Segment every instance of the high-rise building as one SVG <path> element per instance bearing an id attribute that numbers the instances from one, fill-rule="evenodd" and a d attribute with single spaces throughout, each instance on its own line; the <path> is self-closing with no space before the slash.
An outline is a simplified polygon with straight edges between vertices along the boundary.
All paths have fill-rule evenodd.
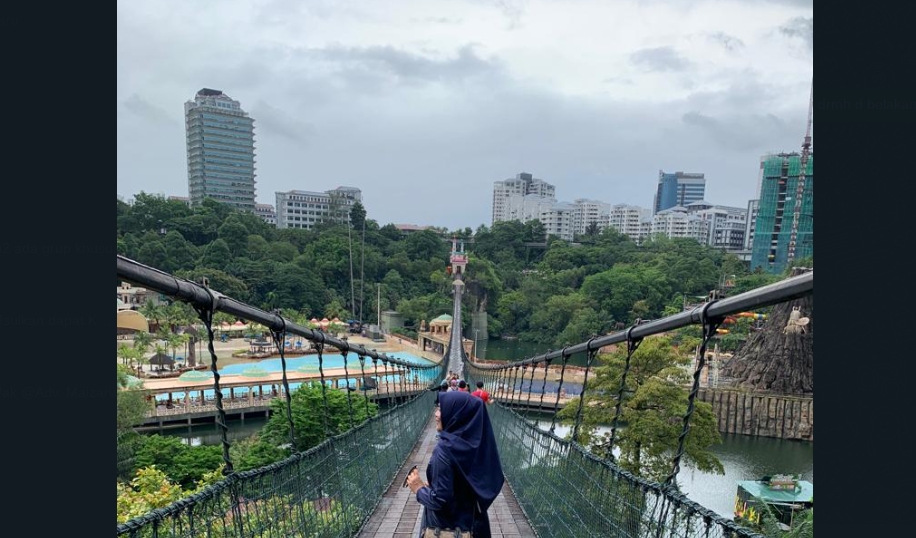
<path id="1" fill-rule="evenodd" d="M 687 205 L 686 208 L 689 213 L 705 220 L 709 223 L 708 235 L 706 243 L 710 246 L 728 251 L 739 251 L 744 248 L 747 216 L 747 211 L 743 208 L 715 205 L 702 200 Z"/>
<path id="2" fill-rule="evenodd" d="M 269 204 L 256 204 L 255 209 L 255 214 L 267 223 L 271 225 L 276 227 L 277 223 L 276 212 L 273 205 Z"/>
<path id="3" fill-rule="evenodd" d="M 658 184 L 653 206 L 655 213 L 677 206 L 685 207 L 691 203 L 704 199 L 705 193 L 705 173 L 687 173 L 683 172 L 667 173 L 660 170 Z"/>
<path id="4" fill-rule="evenodd" d="M 609 220 L 610 204 L 595 200 L 585 199 L 576 199 L 573 204 L 575 209 L 573 227 L 574 234 L 581 235 L 585 234 L 590 225 L 595 224 L 599 230 L 608 226 Z"/>
<path id="5" fill-rule="evenodd" d="M 200 205 L 204 198 L 211 198 L 245 211 L 255 211 L 254 121 L 240 106 L 239 102 L 232 99 L 219 90 L 203 88 L 195 96 L 194 100 L 185 103 L 189 196 L 192 206 Z"/>
<path id="6" fill-rule="evenodd" d="M 789 248 L 795 215 L 795 209 L 799 191 L 800 176 L 805 177 L 801 192 L 801 205 L 796 229 L 797 243 L 795 254 L 796 259 L 813 256 L 813 151 L 808 158 L 805 174 L 801 174 L 801 156 L 797 153 L 783 153 L 768 157 L 765 162 L 751 256 L 751 269 L 761 268 L 772 273 L 781 273 L 789 263 Z"/>
<path id="7" fill-rule="evenodd" d="M 688 213 L 687 209 L 680 205 L 657 212 L 652 219 L 651 236 L 662 234 L 669 238 L 691 238 L 703 244 L 708 243 L 709 229 L 709 222 L 695 215 Z"/>
<path id="8" fill-rule="evenodd" d="M 535 178 L 529 173 L 521 172 L 516 177 L 494 182 L 493 197 L 492 223 L 514 219 L 509 218 L 508 209 L 509 198 L 513 195 L 533 195 L 537 197 L 548 199 L 555 198 L 555 187 L 543 180 Z"/>
<path id="9" fill-rule="evenodd" d="M 548 208 L 543 210 L 538 219 L 544 226 L 546 236 L 554 235 L 566 241 L 573 241 L 574 237 L 574 220 L 576 208 L 573 204 L 563 203 L 555 203 Z"/>
<path id="10" fill-rule="evenodd" d="M 276 193 L 276 205 L 277 227 L 281 229 L 290 228 L 310 229 L 319 223 L 328 222 L 348 222 L 350 209 L 358 201 L 362 201 L 361 193 L 359 189 L 351 187 L 340 187 L 328 191 L 320 192 L 295 190 Z"/>
<path id="11" fill-rule="evenodd" d="M 651 219 L 652 213 L 651 209 L 624 204 L 617 204 L 610 207 L 608 224 L 619 232 L 627 236 L 635 242 L 639 243 L 644 236 L 651 233 Z M 649 225 L 642 225 L 646 220 Z"/>
<path id="12" fill-rule="evenodd" d="M 545 197 L 535 194 L 524 195 L 520 194 L 512 194 L 504 199 L 504 216 L 503 221 L 510 221 L 515 220 L 523 222 L 539 219 L 542 211 L 548 210 L 558 201 L 552 197 Z"/>

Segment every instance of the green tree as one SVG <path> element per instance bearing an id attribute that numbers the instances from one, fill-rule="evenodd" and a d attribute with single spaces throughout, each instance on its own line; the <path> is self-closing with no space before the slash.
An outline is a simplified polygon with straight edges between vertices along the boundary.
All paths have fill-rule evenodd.
<path id="1" fill-rule="evenodd" d="M 163 244 L 166 252 L 166 262 L 162 269 L 172 272 L 179 270 L 193 268 L 197 257 L 196 250 L 178 231 L 171 230 L 167 233 L 163 240 Z"/>
<path id="2" fill-rule="evenodd" d="M 210 243 L 205 249 L 201 262 L 202 267 L 220 270 L 224 269 L 231 259 L 232 255 L 229 247 L 227 243 L 224 239 L 220 238 Z"/>
<path id="3" fill-rule="evenodd" d="M 161 241 L 152 241 L 144 244 L 140 249 L 138 255 L 138 261 L 146 265 L 159 269 L 166 267 L 168 260 L 168 254 Z"/>
<path id="4" fill-rule="evenodd" d="M 678 348 L 672 346 L 670 337 L 646 338 L 632 357 L 624 394 L 621 420 L 626 426 L 618 430 L 616 446 L 620 449 L 618 464 L 626 470 L 655 481 L 663 481 L 672 469 L 672 457 L 677 448 L 687 404 L 688 391 L 682 386 L 691 379 L 686 368 L 690 365 L 693 347 L 687 342 Z M 579 441 L 601 457 L 609 457 L 608 434 L 598 435 L 597 426 L 611 423 L 614 416 L 617 396 L 626 353 L 622 345 L 614 354 L 598 356 L 601 366 L 596 368 L 594 381 L 590 380 L 583 410 Z M 708 447 L 721 442 L 716 419 L 709 404 L 704 402 L 695 402 L 695 408 L 685 446 L 685 459 L 704 472 L 724 473 L 721 463 Z M 570 405 L 559 414 L 568 420 L 574 416 L 578 406 Z"/>
<path id="5" fill-rule="evenodd" d="M 327 431 L 324 426 L 325 404 L 320 384 L 306 386 L 302 386 L 291 394 L 291 404 L 295 436 L 296 451 L 304 451 L 318 444 L 328 436 L 342 433 L 350 428 L 349 411 L 346 394 L 342 391 L 327 389 Z M 261 433 L 261 439 L 277 447 L 289 443 L 289 426 L 285 408 L 287 403 L 281 399 L 274 399 L 271 403 L 272 411 L 271 416 Z M 354 417 L 354 424 L 359 424 L 368 419 L 363 394 L 351 394 Z M 378 405 L 369 401 L 369 413 L 374 417 L 378 412 Z"/>
<path id="6" fill-rule="evenodd" d="M 223 463 L 221 448 L 215 445 L 190 446 L 184 443 L 177 437 L 154 435 L 144 436 L 143 441 L 136 453 L 135 461 L 138 468 L 153 466 L 165 473 L 169 479 L 175 481 L 183 487 L 191 487 L 207 473 L 216 469 Z"/>
<path id="7" fill-rule="evenodd" d="M 244 254 L 247 246 L 249 233 L 247 228 L 239 222 L 237 218 L 229 218 L 217 229 L 218 237 L 225 242 L 230 252 L 235 256 L 240 256 Z"/>
<path id="8" fill-rule="evenodd" d="M 363 205 L 357 200 L 351 208 L 349 216 L 350 223 L 354 230 L 361 230 L 364 226 L 367 213 Z"/>

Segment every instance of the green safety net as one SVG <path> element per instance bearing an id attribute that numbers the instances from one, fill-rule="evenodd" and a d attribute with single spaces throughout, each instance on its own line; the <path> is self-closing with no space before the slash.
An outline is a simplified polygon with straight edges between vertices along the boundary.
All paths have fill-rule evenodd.
<path id="1" fill-rule="evenodd" d="M 499 396 L 513 385 L 511 379 L 507 389 L 499 389 L 506 372 L 483 371 L 468 363 L 466 374 L 472 382 L 483 381 L 488 391 L 497 396 L 495 404 L 487 407 L 497 441 L 503 470 L 509 485 L 531 525 L 539 536 L 554 538 L 610 537 L 615 538 L 675 538 L 763 537 L 744 528 L 689 499 L 674 487 L 647 481 L 620 468 L 609 460 L 594 456 L 586 448 L 542 429 Z M 541 402 L 541 394 L 529 395 L 530 403 Z M 554 394 L 544 398 L 543 407 L 553 403 Z M 529 384 L 526 378 L 523 390 L 527 390 Z M 569 404 L 576 406 L 578 399 Z"/>
<path id="2" fill-rule="evenodd" d="M 196 494 L 118 526 L 118 536 L 183 538 L 262 537 L 340 538 L 354 536 L 375 509 L 425 427 L 432 412 L 435 394 L 425 390 L 409 400 L 385 411 L 340 435 L 329 438 L 316 447 L 260 469 L 236 473 Z"/>

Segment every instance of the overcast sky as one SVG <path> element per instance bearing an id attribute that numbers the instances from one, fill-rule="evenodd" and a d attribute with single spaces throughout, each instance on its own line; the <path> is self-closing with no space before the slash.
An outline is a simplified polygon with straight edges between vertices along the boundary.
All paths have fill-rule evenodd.
<path id="1" fill-rule="evenodd" d="M 813 10 L 811 0 L 641 1 L 583 0 L 262 0 L 123 0 L 118 3 L 117 194 L 128 197 L 140 191 L 188 196 L 183 106 L 201 87 L 217 88 L 238 101 L 256 121 L 257 202 L 274 204 L 276 190 L 322 190 L 344 185 L 362 188 L 369 216 L 379 221 L 460 227 L 490 224 L 493 182 L 526 171 L 555 185 L 559 201 L 584 198 L 651 206 L 659 170 L 706 172 L 708 202 L 744 207 L 754 195 L 760 155 L 773 151 L 797 151 L 802 143 L 813 67 Z"/>

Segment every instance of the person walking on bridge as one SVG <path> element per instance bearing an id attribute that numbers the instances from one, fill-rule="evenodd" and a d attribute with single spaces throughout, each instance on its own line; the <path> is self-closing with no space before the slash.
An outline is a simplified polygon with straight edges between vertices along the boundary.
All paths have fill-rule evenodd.
<path id="1" fill-rule="evenodd" d="M 472 393 L 472 395 L 481 399 L 484 403 L 488 405 L 492 403 L 490 396 L 488 392 L 484 390 L 484 383 L 481 381 L 476 382 L 477 390 Z"/>
<path id="2" fill-rule="evenodd" d="M 439 406 L 436 411 L 436 421 L 440 439 L 433 452 L 426 473 L 428 484 L 423 482 L 415 468 L 407 477 L 407 483 L 418 502 L 424 506 L 420 538 L 431 538 L 435 536 L 450 538 L 456 534 L 462 538 L 491 538 L 491 533 L 487 511 L 501 490 L 504 480 L 494 434 L 483 401 L 464 392 L 439 393 Z"/>

